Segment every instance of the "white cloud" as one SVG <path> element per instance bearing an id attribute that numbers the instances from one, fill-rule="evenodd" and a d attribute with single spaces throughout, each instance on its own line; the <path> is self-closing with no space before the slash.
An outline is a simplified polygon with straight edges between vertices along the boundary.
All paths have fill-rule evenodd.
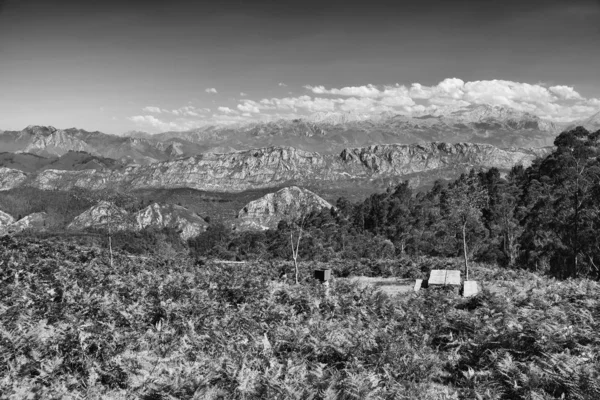
<path id="1" fill-rule="evenodd" d="M 260 104 L 255 102 L 255 101 L 250 100 L 246 100 L 242 103 L 237 105 L 237 109 L 243 112 L 244 113 L 259 113 L 260 111 L 259 106 Z"/>
<path id="2" fill-rule="evenodd" d="M 575 91 L 573 87 L 565 86 L 551 86 L 553 87 L 549 87 L 549 90 L 560 98 L 568 100 L 577 100 L 582 98 L 580 94 L 579 93 Z"/>
<path id="3" fill-rule="evenodd" d="M 143 111 L 153 113 L 161 113 L 161 108 L 153 106 L 147 106 L 143 108 Z"/>
<path id="4" fill-rule="evenodd" d="M 280 87 L 287 87 L 287 84 L 283 83 L 284 82 L 279 82 L 278 85 Z"/>
<path id="5" fill-rule="evenodd" d="M 509 107 L 525 112 L 529 112 L 550 119 L 559 120 L 580 118 L 591 107 L 598 106 L 593 99 L 585 99 L 571 86 L 547 86 L 542 83 L 532 84 L 502 80 L 487 80 L 466 82 L 457 78 L 449 78 L 429 87 L 416 82 L 408 87 L 400 85 L 378 87 L 371 85 L 327 89 L 323 86 L 304 86 L 315 94 L 334 96 L 348 96 L 375 99 L 377 103 L 353 100 L 347 101 L 342 98 L 339 108 L 343 110 L 347 109 L 368 111 L 389 108 L 411 113 L 444 108 L 454 109 L 474 105 L 484 104 Z M 427 104 L 417 106 L 415 101 L 425 101 Z"/>
<path id="6" fill-rule="evenodd" d="M 144 112 L 160 114 L 165 117 L 161 120 L 149 115 L 141 115 L 129 118 L 134 122 L 154 127 L 161 130 L 180 130 L 189 126 L 208 123 L 237 123 L 253 121 L 268 121 L 280 118 L 299 118 L 318 112 L 348 112 L 362 114 L 378 114 L 382 112 L 388 112 L 411 115 L 439 114 L 465 107 L 481 105 L 504 106 L 556 121 L 569 121 L 586 118 L 600 110 L 600 100 L 595 98 L 586 99 L 571 86 L 557 85 L 552 86 L 544 83 L 531 84 L 504 80 L 463 81 L 457 78 L 448 78 L 430 86 L 417 83 L 405 85 L 398 84 L 377 86 L 372 84 L 334 88 L 307 85 L 308 94 L 258 99 L 243 98 L 233 107 L 213 107 L 217 113 L 210 116 L 211 108 L 196 108 L 190 105 L 172 110 L 151 106 L 145 107 Z M 167 121 L 168 117 L 176 117 L 176 121 Z M 242 91 L 239 96 L 247 96 Z"/>
<path id="7" fill-rule="evenodd" d="M 339 89 L 327 89 L 323 86 L 316 86 L 314 87 L 309 85 L 303 86 L 309 90 L 316 94 L 341 95 L 344 96 L 367 97 L 381 97 L 381 91 L 373 85 L 369 84 L 365 86 L 351 87 L 346 87 Z"/>
<path id="8" fill-rule="evenodd" d="M 220 106 L 219 108 L 218 106 L 218 111 L 225 114 L 234 114 L 238 113 L 236 111 L 231 109 L 232 108 L 226 107 Z"/>
<path id="9" fill-rule="evenodd" d="M 218 93 L 216 89 L 217 88 L 206 88 L 205 91 L 206 93 L 210 93 L 214 94 Z"/>
<path id="10" fill-rule="evenodd" d="M 240 96 L 243 97 L 244 97 L 248 96 L 248 94 L 243 92 L 240 92 Z"/>
<path id="11" fill-rule="evenodd" d="M 150 127 L 156 130 L 164 131 L 173 130 L 183 130 L 187 128 L 184 125 L 173 122 L 169 122 L 163 121 L 151 115 L 139 115 L 127 118 L 131 121 L 142 127 Z"/>

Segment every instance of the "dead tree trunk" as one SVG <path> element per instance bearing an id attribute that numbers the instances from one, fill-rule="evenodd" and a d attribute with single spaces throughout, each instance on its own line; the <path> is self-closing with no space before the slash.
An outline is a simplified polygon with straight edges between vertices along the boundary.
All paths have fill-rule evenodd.
<path id="1" fill-rule="evenodd" d="M 465 280 L 469 279 L 468 258 L 467 252 L 466 231 L 466 222 L 462 227 L 463 248 L 464 254 L 465 275 L 466 276 Z"/>

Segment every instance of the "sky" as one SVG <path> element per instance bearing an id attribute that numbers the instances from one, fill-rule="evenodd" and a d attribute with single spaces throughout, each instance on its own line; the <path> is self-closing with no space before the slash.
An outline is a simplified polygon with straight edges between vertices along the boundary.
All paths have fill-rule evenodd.
<path id="1" fill-rule="evenodd" d="M 400 1 L 372 0 L 363 2 L 298 0 L 144 1 L 0 0 L 0 130 L 19 130 L 29 125 L 52 125 L 59 128 L 73 127 L 116 134 L 132 130 L 154 132 L 191 129 L 206 124 L 302 117 L 317 112 L 346 112 L 369 114 L 384 112 L 416 114 L 481 104 L 508 106 L 556 121 L 569 121 L 584 118 L 600 110 L 600 0 L 465 1 L 439 0 Z"/>

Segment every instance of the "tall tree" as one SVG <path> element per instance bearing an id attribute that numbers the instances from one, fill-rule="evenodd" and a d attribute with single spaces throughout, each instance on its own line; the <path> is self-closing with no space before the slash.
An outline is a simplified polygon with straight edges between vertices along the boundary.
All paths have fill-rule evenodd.
<path id="1" fill-rule="evenodd" d="M 471 171 L 468 175 L 464 174 L 447 189 L 447 194 L 445 198 L 446 222 L 451 231 L 458 233 L 461 239 L 464 260 L 465 276 L 468 281 L 469 277 L 468 254 L 469 242 L 474 240 L 473 235 L 468 235 L 469 231 L 475 230 L 482 227 L 481 219 L 482 213 L 481 209 L 487 204 L 487 193 L 480 183 L 476 175 Z"/>

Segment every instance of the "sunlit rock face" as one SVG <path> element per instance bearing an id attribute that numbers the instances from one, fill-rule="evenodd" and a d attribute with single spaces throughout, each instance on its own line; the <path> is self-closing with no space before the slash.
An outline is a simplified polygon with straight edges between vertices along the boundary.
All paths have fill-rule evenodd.
<path id="1" fill-rule="evenodd" d="M 12 169 L 4 167 L 0 167 L 0 190 L 9 190 L 19 186 L 27 179 L 27 175 L 20 170 Z"/>
<path id="2" fill-rule="evenodd" d="M 169 204 L 163 205 L 155 203 L 132 215 L 136 229 L 143 229 L 150 226 L 161 228 L 167 227 L 176 229 L 179 232 L 182 239 L 186 240 L 195 236 L 206 230 L 207 224 L 205 220 L 186 208 L 177 205 Z"/>
<path id="3" fill-rule="evenodd" d="M 177 230 L 182 238 L 186 240 L 197 235 L 206 229 L 207 224 L 203 219 L 187 209 L 183 207 L 171 204 L 163 205 L 155 203 L 135 213 L 129 213 L 125 210 L 107 201 L 101 201 L 97 204 L 76 217 L 72 223 L 68 226 L 69 229 L 80 230 L 88 228 L 108 229 L 117 230 L 140 230 L 150 227 L 162 228 L 169 227 Z"/>
<path id="4" fill-rule="evenodd" d="M 29 229 L 37 231 L 43 231 L 47 229 L 48 221 L 48 215 L 44 212 L 39 212 L 28 215 L 17 221 L 4 225 L 0 223 L 0 234 L 13 234 L 21 232 Z"/>
<path id="5" fill-rule="evenodd" d="M 125 190 L 160 188 L 191 188 L 200 190 L 222 192 L 238 192 L 251 189 L 273 188 L 292 185 L 353 188 L 387 180 L 399 182 L 408 177 L 423 185 L 430 183 L 431 177 L 451 179 L 472 168 L 496 168 L 508 171 L 512 166 L 520 164 L 526 167 L 538 156 L 548 153 L 552 149 L 503 149 L 487 144 L 433 142 L 409 145 L 376 145 L 359 148 L 347 148 L 337 155 L 324 155 L 288 147 L 272 147 L 222 154 L 208 153 L 197 156 L 139 166 L 133 166 L 119 170 L 96 170 L 73 171 L 45 170 L 27 180 L 26 184 L 45 190 L 66 190 L 78 187 L 91 189 L 118 188 Z"/>
<path id="6" fill-rule="evenodd" d="M 270 193 L 258 199 L 248 203 L 237 215 L 236 227 L 240 230 L 263 230 L 276 228 L 280 220 L 296 219 L 314 210 L 331 209 L 332 205 L 311 191 L 295 186 L 291 186 L 280 190 L 274 193 Z"/>
<path id="7" fill-rule="evenodd" d="M 83 229 L 88 228 L 109 229 L 117 230 L 130 228 L 129 215 L 126 210 L 123 209 L 108 201 L 100 201 L 98 204 L 85 211 L 74 219 L 72 223 L 68 225 L 68 229 Z"/>

